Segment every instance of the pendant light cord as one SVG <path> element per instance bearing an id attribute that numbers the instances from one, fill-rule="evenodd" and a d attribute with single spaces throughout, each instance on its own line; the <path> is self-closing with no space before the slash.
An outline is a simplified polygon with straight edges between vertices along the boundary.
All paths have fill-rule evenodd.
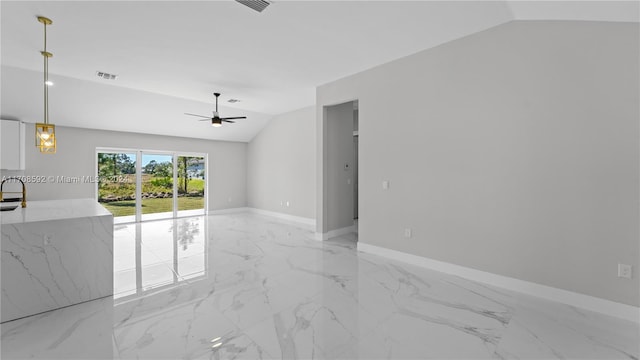
<path id="1" fill-rule="evenodd" d="M 44 114 L 45 116 L 44 121 L 45 125 L 49 123 L 48 95 L 48 61 L 49 55 L 47 51 L 47 25 L 45 21 L 44 26 L 44 49 L 43 53 L 44 59 Z"/>

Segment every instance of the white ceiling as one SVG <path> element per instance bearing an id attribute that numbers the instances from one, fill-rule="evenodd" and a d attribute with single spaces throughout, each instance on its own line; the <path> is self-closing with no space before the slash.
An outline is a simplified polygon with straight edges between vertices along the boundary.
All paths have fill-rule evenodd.
<path id="1" fill-rule="evenodd" d="M 638 1 L 617 2 L 567 1 L 532 2 L 512 1 L 290 1 L 279 0 L 260 14 L 234 1 L 1 1 L 2 116 L 34 122 L 41 116 L 42 25 L 35 20 L 37 15 L 49 16 L 54 22 L 48 29 L 48 49 L 55 54 L 50 63 L 50 74 L 56 85 L 51 89 L 52 121 L 63 125 L 248 142 L 267 122 L 270 116 L 311 105 L 315 102 L 315 87 L 340 78 L 512 20 L 564 19 L 569 20 L 638 21 Z M 213 108 L 213 91 L 223 92 L 221 112 L 223 116 L 248 115 L 248 119 L 216 130 L 181 113 L 187 112 L 208 114 Z M 120 75 L 118 80 L 110 82 L 95 77 L 97 70 Z M 227 104 L 229 98 L 242 99 L 238 104 Z"/>

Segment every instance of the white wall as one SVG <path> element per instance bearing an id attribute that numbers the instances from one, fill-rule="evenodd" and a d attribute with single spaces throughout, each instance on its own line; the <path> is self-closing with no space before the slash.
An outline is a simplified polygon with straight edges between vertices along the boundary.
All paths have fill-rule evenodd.
<path id="1" fill-rule="evenodd" d="M 71 177 L 94 176 L 96 165 L 96 147 L 103 147 L 208 153 L 208 202 L 209 210 L 240 207 L 246 206 L 246 143 L 214 141 L 133 133 L 63 127 L 56 127 L 57 154 L 40 154 L 34 144 L 27 141 L 26 152 L 26 169 L 22 175 L 29 176 L 67 176 Z M 31 183 L 27 184 L 27 200 L 67 199 L 72 198 L 95 198 L 95 186 L 91 183 Z M 34 124 L 26 124 L 27 138 L 34 133 Z M 6 171 L 2 175 L 10 175 Z"/>
<path id="2" fill-rule="evenodd" d="M 307 218 L 315 219 L 315 180 L 316 176 L 315 159 L 315 107 L 309 107 L 276 116 L 269 123 L 248 145 L 247 152 L 247 185 L 248 203 L 250 207 Z M 291 205 L 286 208 L 286 201 Z"/>
<path id="3" fill-rule="evenodd" d="M 327 134 L 327 191 L 326 204 L 328 211 L 326 232 L 344 228 L 354 225 L 354 192 L 355 152 L 353 139 L 354 119 L 354 105 L 352 101 L 347 103 L 331 106 L 326 109 Z M 348 164 L 348 170 L 345 169 L 345 164 Z"/>
<path id="4" fill-rule="evenodd" d="M 326 150 L 322 137 L 324 106 L 359 99 L 360 203 L 359 226 L 361 242 L 636 306 L 640 305 L 638 271 L 632 280 L 617 278 L 617 263 L 624 263 L 639 267 L 639 86 L 639 24 L 594 22 L 534 21 L 510 23 L 317 87 L 318 155 L 320 161 Z M 319 160 L 318 190 L 327 190 L 323 165 Z M 321 192 L 318 198 L 319 229 L 326 220 Z M 413 228 L 413 239 L 404 239 L 403 228 Z M 390 180 L 390 190 L 382 190 L 381 181 Z"/>

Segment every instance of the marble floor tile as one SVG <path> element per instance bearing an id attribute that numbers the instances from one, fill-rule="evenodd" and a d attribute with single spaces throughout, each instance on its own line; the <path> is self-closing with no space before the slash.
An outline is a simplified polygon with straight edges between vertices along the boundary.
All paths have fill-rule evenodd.
<path id="1" fill-rule="evenodd" d="M 174 307 L 160 309 L 156 312 L 137 315 L 113 328 L 117 348 L 121 359 L 177 359 L 184 358 L 188 359 L 209 357 L 217 354 L 222 358 L 258 358 L 258 354 L 270 357 L 219 311 L 205 303 L 190 301 Z M 212 347 L 220 342 L 218 347 Z"/>
<path id="2" fill-rule="evenodd" d="M 114 309 L 112 297 L 107 297 L 25 318 L 4 323 L 0 325 L 2 335 L 1 358 L 6 359 L 110 359 L 114 357 L 113 328 L 112 322 Z"/>
<path id="3" fill-rule="evenodd" d="M 499 344 L 497 351 L 502 357 L 518 359 L 549 358 L 615 359 L 637 359 L 640 352 L 640 327 L 636 324 L 600 314 L 563 305 L 540 299 L 533 300 L 524 296 L 520 296 L 520 300 L 508 325 L 505 334 Z"/>
<path id="4" fill-rule="evenodd" d="M 277 358 L 292 359 L 322 359 L 330 357 L 331 352 L 337 352 L 348 347 L 357 340 L 354 324 L 349 320 L 345 321 L 336 313 L 336 309 L 313 299 L 306 299 L 290 308 L 274 314 L 256 325 L 245 331 L 251 337 L 268 352 Z"/>
<path id="5" fill-rule="evenodd" d="M 638 359 L 640 331 L 638 324 L 517 293 L 357 251 L 357 234 L 348 234 L 319 243 L 311 231 L 270 217 L 245 213 L 238 213 L 119 225 L 114 226 L 114 272 L 115 296 L 85 303 L 2 324 L 2 359 L 361 359 L 569 359 Z"/>

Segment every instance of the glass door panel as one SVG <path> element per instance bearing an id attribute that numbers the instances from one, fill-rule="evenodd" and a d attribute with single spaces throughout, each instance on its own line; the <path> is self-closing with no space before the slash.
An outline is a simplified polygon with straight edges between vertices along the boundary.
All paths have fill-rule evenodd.
<path id="1" fill-rule="evenodd" d="M 204 214 L 205 208 L 206 170 L 205 157 L 201 156 L 177 156 L 177 204 L 178 216 L 199 215 Z"/>
<path id="2" fill-rule="evenodd" d="M 98 201 L 109 211 L 114 215 L 114 222 L 119 223 L 135 221 L 136 209 L 136 185 L 137 181 L 136 174 L 136 153 L 124 152 L 98 152 L 97 156 L 98 172 Z"/>
<path id="3" fill-rule="evenodd" d="M 169 154 L 164 154 L 142 153 L 141 166 L 141 192 L 140 196 L 141 200 L 141 220 L 149 220 L 169 218 L 173 217 L 174 203 L 173 192 L 174 194 L 173 173 L 174 168 L 173 161 L 173 155 Z"/>

